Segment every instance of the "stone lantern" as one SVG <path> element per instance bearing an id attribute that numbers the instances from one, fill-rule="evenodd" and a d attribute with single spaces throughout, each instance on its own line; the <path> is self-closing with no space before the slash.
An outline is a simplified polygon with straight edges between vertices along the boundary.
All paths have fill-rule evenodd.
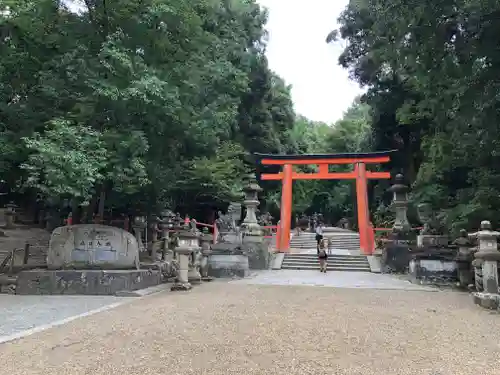
<path id="1" fill-rule="evenodd" d="M 407 218 L 408 196 L 408 188 L 404 183 L 404 178 L 402 174 L 398 174 L 395 178 L 395 183 L 387 190 L 393 193 L 393 201 L 392 206 L 395 212 L 395 221 L 388 239 L 381 250 L 381 253 L 377 252 L 375 256 L 380 257 L 380 268 L 383 273 L 396 272 L 401 273 L 406 271 L 410 263 L 409 238 L 410 225 Z"/>
<path id="2" fill-rule="evenodd" d="M 170 241 L 170 232 L 174 227 L 174 223 L 175 215 L 170 209 L 162 210 L 158 219 L 158 227 L 161 233 L 162 249 L 161 248 L 162 255 L 161 259 L 166 261 L 167 255 L 170 251 L 169 247 Z"/>
<path id="3" fill-rule="evenodd" d="M 388 190 L 393 193 L 393 205 L 395 212 L 395 221 L 393 227 L 393 232 L 409 232 L 410 228 L 409 222 L 407 218 L 408 198 L 408 187 L 404 183 L 404 176 L 401 174 L 397 174 L 395 177 L 395 183 Z"/>
<path id="4" fill-rule="evenodd" d="M 139 251 L 143 252 L 145 248 L 142 239 L 142 235 L 147 226 L 146 218 L 143 216 L 135 216 L 133 220 L 132 227 L 139 246 Z"/>
<path id="5" fill-rule="evenodd" d="M 499 294 L 498 273 L 498 261 L 500 261 L 500 253 L 498 250 L 497 240 L 500 236 L 500 232 L 493 231 L 490 222 L 485 220 L 481 222 L 480 231 L 468 235 L 470 236 L 468 237 L 477 239 L 478 243 L 478 250 L 475 254 L 475 259 L 474 263 L 476 274 L 476 285 L 478 290 L 483 290 L 487 293 Z"/>
<path id="6" fill-rule="evenodd" d="M 243 203 L 246 209 L 246 214 L 244 219 L 241 225 L 241 230 L 244 238 L 248 236 L 260 237 L 260 241 L 262 241 L 262 232 L 261 227 L 258 222 L 256 213 L 258 207 L 260 203 L 258 199 L 258 195 L 263 189 L 257 184 L 256 179 L 254 174 L 248 175 L 248 183 L 243 190 L 245 194 L 245 199 Z"/>
<path id="7" fill-rule="evenodd" d="M 259 204 L 258 195 L 262 190 L 256 181 L 255 175 L 253 174 L 248 176 L 248 183 L 244 189 L 245 195 L 244 203 L 246 210 L 246 214 L 241 227 L 243 238 L 243 248 L 248 257 L 249 267 L 252 269 L 267 269 L 270 255 L 269 254 L 268 243 L 264 244 L 263 232 L 261 227 L 257 220 L 256 215 L 257 208 Z"/>
<path id="8" fill-rule="evenodd" d="M 16 209 L 17 207 L 12 201 L 5 206 L 6 207 L 5 216 L 5 228 L 7 229 L 11 229 L 14 227 L 14 223 L 16 214 Z"/>
<path id="9" fill-rule="evenodd" d="M 171 288 L 172 291 L 182 291 L 189 290 L 193 287 L 190 282 L 190 278 L 194 281 L 201 281 L 201 276 L 197 270 L 194 270 L 190 263 L 190 258 L 195 252 L 199 250 L 199 242 L 198 235 L 189 229 L 189 226 L 185 225 L 177 234 L 177 245 L 174 249 L 178 259 L 178 272 L 176 281 Z"/>
<path id="10" fill-rule="evenodd" d="M 475 254 L 475 259 L 473 262 L 475 273 L 475 281 L 477 292 L 472 295 L 475 303 L 483 307 L 490 309 L 500 309 L 500 296 L 498 270 L 498 263 L 500 260 L 500 253 L 498 250 L 497 240 L 500 236 L 499 232 L 491 230 L 491 222 L 482 220 L 480 229 L 478 232 L 470 234 L 469 237 L 478 239 L 478 250 Z"/>
<path id="11" fill-rule="evenodd" d="M 212 253 L 211 245 L 213 241 L 213 235 L 209 233 L 208 228 L 204 227 L 202 231 L 202 234 L 200 238 L 201 248 L 201 256 L 202 256 L 200 264 L 200 269 L 203 282 L 204 281 L 212 281 L 214 278 L 208 275 L 209 269 L 209 258 Z"/>

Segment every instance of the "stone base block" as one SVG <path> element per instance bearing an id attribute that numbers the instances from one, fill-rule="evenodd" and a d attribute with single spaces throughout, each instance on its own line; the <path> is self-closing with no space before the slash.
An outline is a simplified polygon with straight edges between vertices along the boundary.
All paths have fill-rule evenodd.
<path id="1" fill-rule="evenodd" d="M 171 291 L 188 291 L 192 289 L 192 285 L 188 282 L 189 283 L 185 283 L 175 282 L 171 287 Z"/>
<path id="2" fill-rule="evenodd" d="M 414 283 L 419 283 L 446 284 L 451 283 L 455 284 L 458 279 L 458 269 L 456 261 L 447 261 L 439 259 L 411 259 L 409 267 L 409 273 L 410 281 Z"/>
<path id="3" fill-rule="evenodd" d="M 17 281 L 16 294 L 25 295 L 115 295 L 120 292 L 127 291 L 132 291 L 146 288 L 161 284 L 161 272 L 152 270 L 31 270 L 19 272 Z"/>
<path id="4" fill-rule="evenodd" d="M 367 256 L 368 264 L 369 262 L 370 269 L 372 273 L 380 273 L 382 272 L 381 255 L 370 255 L 372 256 Z"/>
<path id="5" fill-rule="evenodd" d="M 498 294 L 497 294 L 477 292 L 472 294 L 474 303 L 486 309 L 495 310 L 496 310 L 500 309 L 500 295 Z"/>
<path id="6" fill-rule="evenodd" d="M 209 258 L 208 262 L 209 270 L 209 276 L 220 278 L 245 277 L 249 275 L 249 263 L 248 256 L 240 254 L 212 254 Z"/>
<path id="7" fill-rule="evenodd" d="M 283 253 L 274 253 L 271 262 L 271 270 L 279 270 L 282 268 L 282 264 L 284 259 L 285 254 Z"/>

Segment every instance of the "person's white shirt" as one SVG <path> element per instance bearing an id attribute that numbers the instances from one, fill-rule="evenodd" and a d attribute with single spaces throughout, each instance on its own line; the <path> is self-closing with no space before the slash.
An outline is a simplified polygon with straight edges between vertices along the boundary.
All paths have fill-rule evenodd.
<path id="1" fill-rule="evenodd" d="M 318 225 L 316 228 L 316 234 L 321 235 L 323 234 L 323 230 L 321 225 Z"/>

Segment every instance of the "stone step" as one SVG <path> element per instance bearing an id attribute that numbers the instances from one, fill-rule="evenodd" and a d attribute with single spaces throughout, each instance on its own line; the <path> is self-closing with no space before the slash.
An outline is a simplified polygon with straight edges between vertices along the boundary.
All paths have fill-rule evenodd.
<path id="1" fill-rule="evenodd" d="M 328 258 L 328 262 L 330 263 L 341 264 L 350 265 L 348 264 L 359 265 L 363 265 L 368 264 L 367 260 L 348 260 L 334 259 Z M 318 258 L 314 259 L 301 260 L 293 259 L 284 259 L 283 263 L 292 264 L 317 264 L 318 262 Z"/>
<path id="2" fill-rule="evenodd" d="M 347 271 L 370 272 L 370 267 L 368 262 L 366 256 L 362 255 L 337 254 L 333 254 L 328 256 L 328 270 Z M 282 269 L 299 270 L 319 270 L 319 262 L 316 254 L 286 254 L 282 264 Z"/>
<path id="3" fill-rule="evenodd" d="M 344 250 L 359 251 L 360 249 L 360 245 L 355 246 L 353 245 L 351 246 L 347 245 L 342 245 L 338 244 L 340 245 L 330 246 L 329 245 L 329 249 L 337 249 Z M 316 249 L 316 246 L 295 246 L 291 245 L 290 248 L 297 249 Z"/>
<path id="4" fill-rule="evenodd" d="M 328 262 L 328 266 L 335 267 L 341 269 L 348 269 L 352 268 L 359 269 L 368 269 L 369 271 L 370 267 L 369 264 L 363 264 L 365 263 L 357 264 L 349 264 L 334 262 Z M 319 267 L 319 262 L 317 261 L 314 263 L 289 263 L 285 262 L 282 264 L 282 268 L 301 269 L 306 269 L 310 268 Z"/>
<path id="5" fill-rule="evenodd" d="M 355 246 L 359 247 L 359 241 L 355 242 L 330 242 L 327 246 L 340 248 L 344 246 Z M 290 246 L 293 247 L 316 247 L 316 241 L 312 242 L 290 242 Z"/>
<path id="6" fill-rule="evenodd" d="M 358 242 L 360 241 L 359 237 L 356 237 L 352 238 L 325 238 L 330 242 Z M 316 239 L 314 238 L 298 239 L 294 238 L 290 240 L 292 241 L 291 242 L 303 243 L 306 242 L 316 242 Z"/>
<path id="7" fill-rule="evenodd" d="M 359 241 L 355 242 L 342 242 L 338 241 L 340 242 L 332 242 L 327 245 L 331 247 L 354 246 L 358 246 L 359 248 Z M 312 242 L 290 242 L 290 246 L 293 247 L 316 247 L 316 241 Z"/>
<path id="8" fill-rule="evenodd" d="M 343 261 L 367 261 L 366 256 L 362 255 L 346 255 L 336 254 L 328 255 L 328 259 Z M 317 260 L 317 254 L 285 254 L 285 260 L 304 261 Z"/>
<path id="9" fill-rule="evenodd" d="M 370 267 L 368 266 L 362 266 L 350 266 L 346 267 L 329 264 L 327 266 L 327 270 L 332 271 L 339 271 L 362 272 L 371 272 Z M 281 269 L 296 270 L 319 270 L 320 269 L 319 264 L 315 266 L 313 265 L 308 265 L 294 266 L 282 265 Z"/>
<path id="10" fill-rule="evenodd" d="M 323 236 L 323 238 L 326 238 L 331 241 L 343 241 L 347 240 L 348 241 L 352 240 L 354 241 L 359 240 L 359 236 Z M 298 241 L 296 242 L 305 241 L 316 241 L 316 236 L 306 237 L 301 237 L 303 236 L 298 237 L 294 236 L 291 241 Z"/>

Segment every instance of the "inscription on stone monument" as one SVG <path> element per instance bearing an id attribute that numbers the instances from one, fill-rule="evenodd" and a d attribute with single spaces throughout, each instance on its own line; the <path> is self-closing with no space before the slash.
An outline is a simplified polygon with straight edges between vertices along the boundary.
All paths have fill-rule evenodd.
<path id="1" fill-rule="evenodd" d="M 67 267 L 80 268 L 105 266 L 107 268 L 138 268 L 139 246 L 136 239 L 132 234 L 121 229 L 108 226 L 92 224 L 83 224 L 56 228 L 52 234 L 47 259 L 47 264 L 50 269 L 58 269 Z"/>

